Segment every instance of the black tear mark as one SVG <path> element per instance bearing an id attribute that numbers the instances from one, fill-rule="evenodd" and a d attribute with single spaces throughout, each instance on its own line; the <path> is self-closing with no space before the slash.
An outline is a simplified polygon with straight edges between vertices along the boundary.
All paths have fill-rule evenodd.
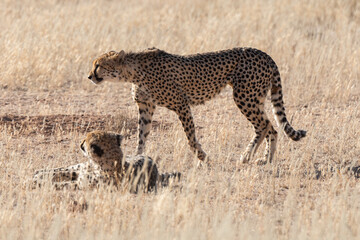
<path id="1" fill-rule="evenodd" d="M 117 134 L 116 137 L 118 146 L 122 145 L 121 144 L 122 136 L 119 134 Z"/>
<path id="2" fill-rule="evenodd" d="M 94 154 L 95 154 L 100 157 L 104 154 L 104 151 L 98 146 L 94 144 L 92 144 L 91 147 L 92 150 Z"/>

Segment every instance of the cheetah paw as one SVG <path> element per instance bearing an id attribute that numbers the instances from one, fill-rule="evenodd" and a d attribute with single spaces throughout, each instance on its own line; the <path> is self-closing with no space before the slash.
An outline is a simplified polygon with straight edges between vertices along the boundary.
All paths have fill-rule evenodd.
<path id="1" fill-rule="evenodd" d="M 240 159 L 240 163 L 243 164 L 248 164 L 250 160 L 249 159 L 249 158 L 248 154 L 245 154 L 241 155 Z"/>
<path id="2" fill-rule="evenodd" d="M 257 165 L 262 166 L 267 164 L 268 162 L 266 159 L 260 158 L 256 160 L 255 163 Z"/>
<path id="3" fill-rule="evenodd" d="M 210 159 L 209 161 L 208 156 L 205 161 L 203 161 L 199 160 L 197 166 L 198 169 L 207 168 L 207 169 L 211 169 Z"/>

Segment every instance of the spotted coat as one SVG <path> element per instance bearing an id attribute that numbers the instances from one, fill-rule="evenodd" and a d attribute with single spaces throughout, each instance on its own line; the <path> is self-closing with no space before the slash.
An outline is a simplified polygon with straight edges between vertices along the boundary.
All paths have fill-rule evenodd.
<path id="1" fill-rule="evenodd" d="M 135 53 L 116 52 L 112 51 L 102 55 L 93 61 L 93 65 L 88 77 L 93 83 L 98 84 L 106 81 L 119 82 L 133 82 L 133 96 L 138 106 L 139 112 L 138 142 L 137 154 L 143 153 L 146 139 L 150 131 L 153 114 L 157 105 L 165 107 L 175 112 L 178 116 L 182 124 L 191 148 L 197 155 L 200 160 L 205 160 L 206 155 L 196 137 L 194 123 L 190 106 L 201 104 L 217 95 L 229 84 L 233 89 L 233 98 L 237 106 L 242 113 L 252 124 L 255 131 L 255 135 L 247 147 L 241 158 L 242 162 L 249 162 L 263 140 L 266 139 L 266 149 L 263 161 L 271 160 L 276 149 L 277 133 L 268 119 L 264 111 L 264 102 L 268 91 L 271 90 L 271 99 L 273 110 L 278 126 L 293 140 L 298 141 L 306 135 L 306 131 L 301 130 L 297 131 L 292 128 L 287 119 L 285 113 L 280 76 L 277 66 L 270 56 L 259 50 L 251 48 L 237 48 L 216 52 L 182 56 L 168 53 L 159 49 L 154 48 Z"/>
<path id="2" fill-rule="evenodd" d="M 77 189 L 92 188 L 97 187 L 101 184 L 112 184 L 116 186 L 122 185 L 128 188 L 130 192 L 137 193 L 139 188 L 147 191 L 156 190 L 157 186 L 167 186 L 172 179 L 180 179 L 181 174 L 177 172 L 159 174 L 156 164 L 150 157 L 141 155 L 133 156 L 124 158 L 120 145 L 121 145 L 122 136 L 115 133 L 99 131 L 95 131 L 87 134 L 86 138 L 81 142 L 80 149 L 88 158 L 87 162 L 82 163 L 70 166 L 52 169 L 43 169 L 35 171 L 32 183 L 32 187 L 39 187 L 48 182 L 54 185 L 57 189 L 70 188 Z"/>

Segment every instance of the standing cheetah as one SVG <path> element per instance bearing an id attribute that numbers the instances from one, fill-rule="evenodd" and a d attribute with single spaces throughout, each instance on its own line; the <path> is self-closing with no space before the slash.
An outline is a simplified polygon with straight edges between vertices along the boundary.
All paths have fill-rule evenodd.
<path id="1" fill-rule="evenodd" d="M 241 162 L 249 162 L 254 155 L 264 138 L 266 139 L 266 148 L 264 160 L 271 162 L 276 149 L 277 133 L 264 112 L 264 102 L 268 91 L 271 90 L 271 100 L 276 121 L 279 127 L 295 142 L 306 136 L 306 131 L 293 129 L 286 118 L 279 71 L 275 63 L 270 56 L 260 50 L 249 48 L 237 48 L 223 51 L 183 56 L 171 54 L 156 48 L 152 48 L 138 53 L 129 53 L 112 51 L 102 55 L 93 61 L 92 69 L 88 77 L 93 83 L 98 84 L 105 81 L 122 82 L 133 82 L 133 97 L 138 106 L 139 112 L 138 142 L 137 154 L 143 153 L 146 139 L 150 131 L 153 113 L 156 105 L 163 106 L 175 112 L 178 116 L 182 124 L 191 148 L 197 155 L 200 160 L 205 160 L 206 154 L 202 149 L 196 138 L 194 124 L 190 106 L 201 104 L 217 95 L 227 84 L 233 88 L 233 99 L 240 110 L 252 124 L 255 131 L 255 135 L 247 147 L 241 158 Z"/>
<path id="2" fill-rule="evenodd" d="M 82 141 L 80 146 L 81 150 L 89 159 L 89 161 L 67 167 L 37 170 L 33 177 L 33 187 L 40 186 L 48 179 L 54 184 L 57 189 L 61 189 L 65 187 L 78 188 L 97 187 L 100 183 L 104 183 L 108 184 L 112 183 L 115 185 L 124 184 L 128 186 L 130 191 L 136 193 L 141 185 L 147 191 L 156 189 L 157 185 L 164 186 L 168 186 L 170 178 L 180 179 L 181 174 L 177 172 L 159 174 L 156 165 L 150 157 L 140 155 L 124 159 L 120 145 L 121 145 L 122 136 L 115 133 L 100 131 L 94 131 L 87 134 L 86 138 Z"/>

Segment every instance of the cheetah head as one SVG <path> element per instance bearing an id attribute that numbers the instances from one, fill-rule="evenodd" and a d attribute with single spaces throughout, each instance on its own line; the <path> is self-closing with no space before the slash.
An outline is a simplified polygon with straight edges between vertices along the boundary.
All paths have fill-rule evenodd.
<path id="1" fill-rule="evenodd" d="M 105 170 L 110 169 L 114 169 L 114 165 L 122 164 L 123 154 L 121 148 L 120 149 L 122 138 L 124 138 L 120 135 L 115 133 L 100 131 L 94 131 L 87 134 L 86 138 L 81 142 L 80 147 L 81 151 L 93 162 L 99 164 L 102 169 Z"/>
<path id="2" fill-rule="evenodd" d="M 93 61 L 92 68 L 88 76 L 88 80 L 89 79 L 95 84 L 100 84 L 101 82 L 108 81 L 117 81 L 118 79 L 122 79 L 124 78 L 123 69 L 125 55 L 124 51 L 119 52 L 111 51 L 109 52 L 104 54 L 99 57 Z"/>

